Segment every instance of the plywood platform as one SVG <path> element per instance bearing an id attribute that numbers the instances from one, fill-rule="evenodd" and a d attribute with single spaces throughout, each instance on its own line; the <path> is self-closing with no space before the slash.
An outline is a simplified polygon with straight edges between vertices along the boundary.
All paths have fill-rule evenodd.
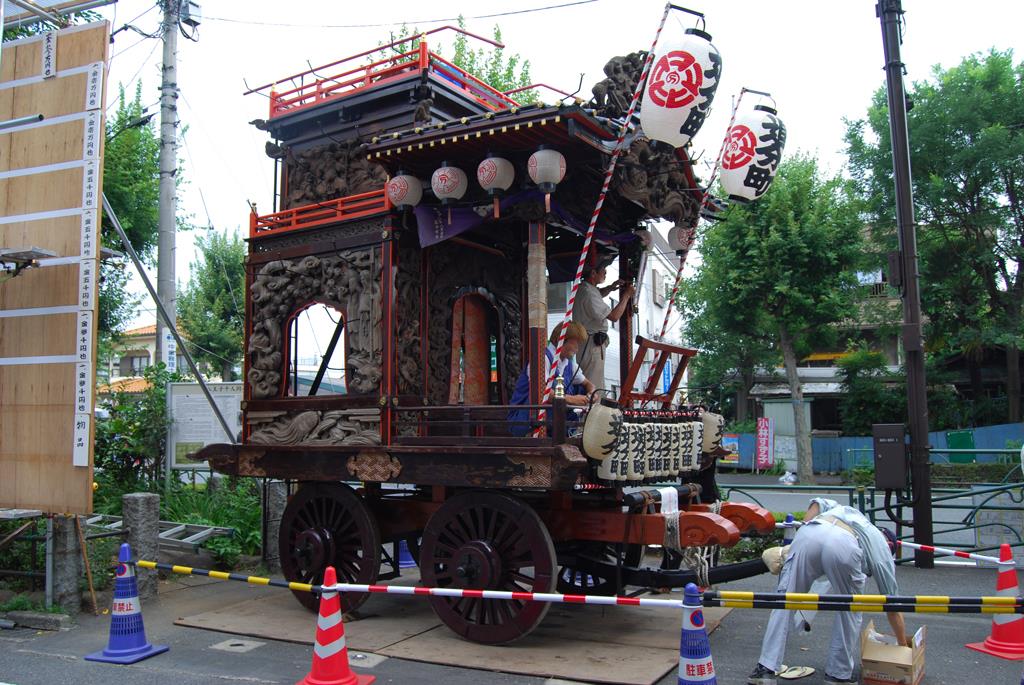
<path id="1" fill-rule="evenodd" d="M 350 649 L 416 661 L 597 683 L 653 684 L 678 666 L 679 633 L 682 612 L 636 607 L 605 607 L 585 605 L 553 605 L 543 623 L 529 636 L 511 645 L 496 647 L 479 645 L 462 640 L 437 620 L 426 599 L 386 595 L 372 596 L 359 610 L 359 618 L 346 622 L 346 638 Z M 179 625 L 262 638 L 312 644 L 315 632 L 315 615 L 300 606 L 290 593 L 276 593 L 176 620 Z M 704 609 L 708 632 L 715 630 L 729 609 Z"/>

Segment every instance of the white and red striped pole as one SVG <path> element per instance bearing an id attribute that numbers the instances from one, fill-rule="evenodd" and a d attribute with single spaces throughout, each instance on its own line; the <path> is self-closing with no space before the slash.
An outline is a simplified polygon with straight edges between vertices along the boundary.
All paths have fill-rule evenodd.
<path id="1" fill-rule="evenodd" d="M 638 80 L 627 112 L 623 120 L 617 140 L 604 176 L 602 187 L 589 223 L 564 317 L 560 325 L 558 341 L 553 362 L 546 381 L 542 404 L 549 402 L 561 352 L 564 347 L 568 326 L 572 319 L 575 299 L 582 279 L 582 275 L 595 230 L 623 145 L 629 125 L 643 90 L 644 84 L 654 57 L 657 44 L 672 6 L 669 2 L 665 8 L 655 36 Z M 543 423 L 546 413 L 542 408 L 538 413 L 538 420 L 542 425 L 537 430 L 538 435 L 543 429 Z"/>
<path id="2" fill-rule="evenodd" d="M 950 549 L 919 544 L 901 540 L 897 540 L 897 544 L 901 546 L 932 553 L 937 555 L 952 556 L 1006 566 L 1016 566 L 1015 562 L 1011 556 L 1006 560 L 990 556 Z"/>

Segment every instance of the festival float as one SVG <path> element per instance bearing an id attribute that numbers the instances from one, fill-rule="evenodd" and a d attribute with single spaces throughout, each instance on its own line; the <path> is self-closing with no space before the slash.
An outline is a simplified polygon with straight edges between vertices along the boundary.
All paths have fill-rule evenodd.
<path id="1" fill-rule="evenodd" d="M 444 27 L 287 77 L 252 91 L 269 97 L 269 116 L 252 123 L 272 137 L 266 149 L 276 166 L 275 212 L 249 217 L 242 442 L 206 446 L 197 456 L 221 474 L 286 480 L 291 494 L 280 524 L 280 561 L 288 580 L 317 584 L 330 564 L 344 583 L 375 584 L 400 576 L 399 545 L 410 549 L 424 586 L 605 595 L 741 578 L 764 571 L 760 561 L 718 566 L 707 551 L 775 530 L 772 514 L 757 505 L 717 501 L 699 483 L 713 471 L 722 436 L 722 417 L 675 400 L 687 362 L 697 351 L 635 333 L 629 315 L 619 322 L 622 390 L 617 398 L 598 391 L 587 412 L 574 412 L 542 369 L 548 334 L 548 281 L 578 284 L 585 259 L 617 259 L 620 277 L 631 280 L 643 268 L 644 230 L 652 219 L 673 222 L 676 246 L 684 258 L 709 197 L 696 177 L 687 144 L 707 115 L 723 65 L 707 34 L 694 28 L 680 44 L 610 59 L 589 103 L 568 98 L 555 105 L 520 104 L 429 49 Z M 440 620 L 465 639 L 490 644 L 508 643 L 529 633 L 543 618 L 549 604 L 435 596 L 429 599 Z M 756 140 L 731 132 L 722 150 L 734 181 L 748 149 L 757 169 L 770 141 L 757 134 L 765 116 L 748 121 Z M 319 343 L 317 368 L 303 368 L 304 319 L 314 307 L 327 311 L 329 336 Z M 529 365 L 529 403 L 509 405 L 516 379 Z M 676 361 L 667 393 L 657 389 L 670 355 Z M 344 610 L 353 611 L 367 595 L 345 594 Z M 298 600 L 313 610 L 317 596 L 296 592 Z M 638 378 L 645 357 L 653 362 L 649 380 Z M 660 561 L 644 553 L 651 545 L 661 549 Z M 526 414 L 525 421 L 509 419 L 512 408 Z"/>

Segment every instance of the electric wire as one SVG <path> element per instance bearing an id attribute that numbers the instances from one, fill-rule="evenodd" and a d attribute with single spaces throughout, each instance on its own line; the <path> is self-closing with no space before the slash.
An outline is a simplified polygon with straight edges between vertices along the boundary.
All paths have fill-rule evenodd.
<path id="1" fill-rule="evenodd" d="M 411 20 L 377 23 L 339 25 L 325 24 L 304 24 L 265 22 L 224 17 L 205 17 L 206 20 L 219 21 L 230 23 L 275 27 L 294 28 L 341 29 L 358 28 L 370 28 L 403 25 L 411 25 L 415 26 L 463 20 L 488 19 L 544 11 L 597 2 L 599 0 L 576 0 L 576 1 L 547 6 L 464 17 L 450 17 L 422 20 Z"/>

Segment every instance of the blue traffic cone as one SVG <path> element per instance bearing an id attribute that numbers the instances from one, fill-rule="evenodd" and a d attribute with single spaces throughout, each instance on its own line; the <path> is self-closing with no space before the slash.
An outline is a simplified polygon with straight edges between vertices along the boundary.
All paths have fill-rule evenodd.
<path id="1" fill-rule="evenodd" d="M 787 514 L 784 522 L 783 535 L 783 539 L 782 546 L 791 545 L 795 537 L 795 533 L 796 529 L 793 514 Z"/>
<path id="2" fill-rule="evenodd" d="M 684 612 L 681 633 L 678 685 L 717 685 L 717 680 L 712 659 L 709 642 L 704 625 L 701 596 L 696 585 L 690 582 L 684 589 L 683 608 Z"/>
<path id="3" fill-rule="evenodd" d="M 418 565 L 410 553 L 407 542 L 404 538 L 398 541 L 398 563 L 400 569 L 415 567 Z"/>
<path id="4" fill-rule="evenodd" d="M 84 656 L 86 660 L 120 664 L 131 664 L 166 651 L 170 648 L 165 645 L 151 645 L 146 639 L 135 573 L 135 566 L 131 562 L 131 552 L 128 543 L 123 543 L 120 548 L 116 573 L 111 622 L 108 645 L 104 650 Z"/>

